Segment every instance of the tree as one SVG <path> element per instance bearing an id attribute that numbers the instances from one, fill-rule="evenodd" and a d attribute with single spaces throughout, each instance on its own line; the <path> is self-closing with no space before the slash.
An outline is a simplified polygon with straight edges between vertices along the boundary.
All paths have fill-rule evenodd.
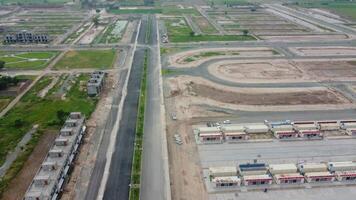
<path id="1" fill-rule="evenodd" d="M 243 35 L 246 36 L 249 34 L 249 31 L 245 29 L 244 31 L 243 29 Z"/>
<path id="2" fill-rule="evenodd" d="M 98 15 L 96 16 L 92 19 L 92 23 L 93 22 L 95 27 L 97 27 L 99 24 L 99 16 Z"/>
<path id="3" fill-rule="evenodd" d="M 0 60 L 0 69 L 3 69 L 5 66 L 5 61 Z"/>
<path id="4" fill-rule="evenodd" d="M 58 121 L 59 119 L 60 124 L 63 124 L 64 123 L 66 119 L 69 114 L 69 113 L 64 111 L 61 109 L 62 110 L 58 110 L 56 114 L 57 116 Z"/>
<path id="5" fill-rule="evenodd" d="M 195 32 L 193 31 L 191 31 L 190 34 L 191 37 L 195 36 Z"/>
<path id="6" fill-rule="evenodd" d="M 23 126 L 24 125 L 24 121 L 21 119 L 16 119 L 14 122 L 14 127 L 19 128 Z"/>

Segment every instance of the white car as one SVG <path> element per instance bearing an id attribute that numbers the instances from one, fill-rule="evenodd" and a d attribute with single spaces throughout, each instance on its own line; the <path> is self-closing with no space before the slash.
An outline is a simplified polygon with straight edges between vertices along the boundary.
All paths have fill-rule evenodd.
<path id="1" fill-rule="evenodd" d="M 225 120 L 224 119 L 223 124 L 231 124 L 231 121 L 229 120 Z"/>

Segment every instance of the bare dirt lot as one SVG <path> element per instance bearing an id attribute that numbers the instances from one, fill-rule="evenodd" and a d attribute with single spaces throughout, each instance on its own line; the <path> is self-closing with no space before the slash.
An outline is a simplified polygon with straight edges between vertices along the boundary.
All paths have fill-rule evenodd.
<path id="1" fill-rule="evenodd" d="M 347 36 L 343 34 L 326 34 L 318 35 L 308 34 L 305 34 L 301 35 L 259 35 L 260 38 L 264 40 L 277 41 L 306 41 L 325 40 L 342 40 L 347 39 Z"/>
<path id="2" fill-rule="evenodd" d="M 32 153 L 28 158 L 23 167 L 16 177 L 11 181 L 8 188 L 4 193 L 1 199 L 6 200 L 18 200 L 22 199 L 25 193 L 37 171 L 41 165 L 43 160 L 47 154 L 55 139 L 57 135 L 56 131 L 52 132 L 48 132 L 43 135 L 35 148 Z"/>
<path id="3" fill-rule="evenodd" d="M 281 56 L 278 52 L 270 48 L 261 47 L 257 48 L 216 48 L 196 49 L 188 51 L 180 52 L 172 55 L 168 58 L 169 64 L 178 67 L 195 67 L 202 63 L 212 59 L 224 58 L 239 57 L 251 57 L 256 56 L 260 57 Z"/>
<path id="4" fill-rule="evenodd" d="M 336 104 L 349 103 L 340 93 L 333 91 L 328 90 L 312 91 L 297 92 L 279 93 L 267 93 L 251 94 L 231 92 L 217 89 L 213 87 L 200 84 L 196 84 L 193 82 L 187 86 L 190 93 L 194 93 L 198 96 L 215 100 L 216 101 L 232 104 L 257 105 L 293 105 L 306 104 L 304 105 L 313 104 Z"/>
<path id="5" fill-rule="evenodd" d="M 211 106 L 228 109 L 254 111 L 280 111 L 329 109 L 338 109 L 355 107 L 347 98 L 337 91 L 323 87 L 293 88 L 248 88 L 230 87 L 214 83 L 202 78 L 186 76 L 178 76 L 166 79 L 166 84 L 169 89 L 165 93 L 166 99 L 174 99 L 175 104 L 171 105 L 177 110 L 177 118 L 196 117 L 201 117 L 208 114 L 203 112 L 205 106 Z"/>
<path id="6" fill-rule="evenodd" d="M 224 80 L 241 83 L 268 83 L 275 82 L 273 83 L 282 82 L 308 82 L 332 80 L 356 80 L 356 60 L 310 60 L 306 59 L 300 60 L 281 60 L 261 60 L 257 61 L 253 60 L 238 60 L 222 61 L 211 64 L 208 68 L 210 74 Z"/>
<path id="7" fill-rule="evenodd" d="M 341 55 L 356 55 L 356 47 L 298 47 L 294 48 L 291 48 L 289 49 L 299 55 L 304 56 L 322 56 Z"/>

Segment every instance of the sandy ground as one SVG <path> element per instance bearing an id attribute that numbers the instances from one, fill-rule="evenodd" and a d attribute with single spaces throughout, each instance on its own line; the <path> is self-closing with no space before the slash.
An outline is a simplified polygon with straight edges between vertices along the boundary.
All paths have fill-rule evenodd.
<path id="1" fill-rule="evenodd" d="M 177 118 L 196 117 L 203 117 L 204 113 L 197 112 L 194 106 L 205 106 L 205 105 L 234 110 L 255 111 L 292 111 L 330 109 L 344 109 L 356 107 L 356 105 L 352 104 L 348 99 L 338 92 L 324 87 L 304 88 L 243 88 L 229 87 L 210 82 L 202 78 L 186 76 L 179 76 L 177 77 L 167 78 L 166 83 L 170 90 L 165 93 L 165 98 L 174 98 L 175 104 L 173 105 L 177 111 Z"/>
<path id="2" fill-rule="evenodd" d="M 136 30 L 136 25 L 137 27 L 138 23 L 137 21 L 129 21 L 126 28 L 121 40 L 121 42 L 126 43 L 130 43 L 131 41 L 132 35 L 135 30 Z"/>
<path id="3" fill-rule="evenodd" d="M 109 73 L 105 83 L 105 87 L 101 94 L 101 97 L 99 101 L 95 110 L 90 117 L 86 122 L 87 128 L 87 134 L 85 135 L 84 142 L 81 147 L 80 152 L 77 157 L 71 177 L 67 185 L 65 186 L 63 194 L 61 198 L 63 200 L 84 199 L 82 195 L 86 195 L 79 193 L 84 190 L 79 188 L 85 187 L 89 184 L 90 174 L 87 174 L 94 166 L 96 158 L 97 149 L 101 140 L 101 136 L 96 134 L 96 129 L 99 124 L 104 124 L 106 120 L 106 115 L 108 112 L 109 106 L 107 105 L 111 104 L 112 99 L 109 94 L 109 89 L 112 88 L 113 80 L 117 73 Z"/>
<path id="4" fill-rule="evenodd" d="M 335 34 L 325 35 L 327 34 L 319 35 L 315 35 L 309 34 L 311 35 L 259 35 L 260 38 L 264 40 L 277 41 L 296 41 L 294 42 L 301 41 L 306 41 L 325 40 L 342 40 L 347 39 L 347 36 L 342 34 Z"/>
<path id="5" fill-rule="evenodd" d="M 79 44 L 89 44 L 94 40 L 96 36 L 100 34 L 105 28 L 105 26 L 100 26 L 100 25 L 97 27 L 93 26 L 86 32 L 84 36 L 80 39 Z"/>
<path id="6" fill-rule="evenodd" d="M 337 81 L 343 81 L 347 80 L 352 81 L 356 80 L 356 59 L 344 60 L 314 60 L 310 59 L 296 60 L 291 60 L 277 59 L 275 60 L 261 60 L 257 61 L 251 60 L 240 60 L 222 61 L 211 64 L 208 68 L 209 73 L 221 79 L 233 82 L 244 83 L 272 83 L 295 82 L 301 82 L 328 81 L 332 80 Z"/>
<path id="7" fill-rule="evenodd" d="M 342 55 L 355 55 L 356 57 L 356 47 L 345 47 L 339 46 L 341 47 L 301 47 L 289 48 L 290 50 L 299 55 L 304 56 L 323 56 Z"/>
<path id="8" fill-rule="evenodd" d="M 28 158 L 23 167 L 15 178 L 10 182 L 9 186 L 0 199 L 7 200 L 18 200 L 22 199 L 27 189 L 31 183 L 34 176 L 41 165 L 43 161 L 54 141 L 57 135 L 57 132 L 46 132 L 41 138 L 37 145 L 30 156 Z"/>
<path id="9" fill-rule="evenodd" d="M 202 63 L 212 59 L 222 58 L 241 57 L 269 57 L 274 55 L 277 56 L 281 56 L 272 49 L 270 48 L 261 47 L 257 47 L 259 48 L 214 48 L 196 49 L 188 51 L 180 52 L 169 56 L 168 60 L 169 64 L 175 67 L 181 67 L 179 68 L 190 67 L 194 67 L 199 65 Z M 200 55 L 201 53 L 205 53 L 207 52 L 220 52 L 226 54 L 224 55 L 220 55 L 205 57 L 200 57 L 191 62 L 187 62 L 187 58 L 195 57 Z"/>

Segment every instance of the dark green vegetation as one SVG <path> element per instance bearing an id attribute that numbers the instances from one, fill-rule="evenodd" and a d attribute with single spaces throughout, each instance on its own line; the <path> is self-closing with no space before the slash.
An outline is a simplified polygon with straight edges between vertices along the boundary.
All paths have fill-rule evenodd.
<path id="1" fill-rule="evenodd" d="M 298 1 L 294 4 L 304 7 L 309 8 L 320 8 L 329 10 L 339 15 L 352 20 L 356 20 L 356 2 L 345 0 L 334 0 L 336 1 L 328 0 L 321 0 L 311 1 L 301 0 L 303 1 Z"/>
<path id="2" fill-rule="evenodd" d="M 116 55 L 116 51 L 114 49 L 110 49 L 108 50 L 83 50 L 79 51 L 73 50 L 66 52 L 66 53 L 62 59 L 58 61 L 54 67 L 56 69 L 77 68 L 90 68 L 105 69 L 110 68 L 113 66 L 115 59 Z"/>
<path id="3" fill-rule="evenodd" d="M 143 141 L 144 125 L 145 105 L 146 101 L 147 79 L 147 74 L 148 56 L 147 49 L 145 53 L 143 73 L 141 82 L 139 102 L 138 108 L 138 112 L 136 126 L 135 143 L 132 167 L 131 178 L 130 199 L 131 200 L 139 200 L 139 194 L 140 188 L 139 188 L 141 172 L 142 152 Z"/>
<path id="4" fill-rule="evenodd" d="M 20 80 L 16 77 L 2 76 L 0 78 L 0 90 L 4 90 L 8 88 L 10 86 L 16 86 Z"/>
<path id="5" fill-rule="evenodd" d="M 0 196 L 4 191 L 9 183 L 16 175 L 20 171 L 28 157 L 36 145 L 40 137 L 44 132 L 51 131 L 58 131 L 62 125 L 62 118 L 60 113 L 63 112 L 79 111 L 83 113 L 88 117 L 94 110 L 97 100 L 88 97 L 84 88 L 80 83 L 88 80 L 89 76 L 87 74 L 74 77 L 69 91 L 66 91 L 66 98 L 64 99 L 57 96 L 50 92 L 43 98 L 37 96 L 41 90 L 42 90 L 51 83 L 53 77 L 49 76 L 44 77 L 36 83 L 34 87 L 17 103 L 15 107 L 8 112 L 3 118 L 0 118 L 0 165 L 3 163 L 8 152 L 14 149 L 23 136 L 36 124 L 39 126 L 36 135 L 35 133 L 30 141 L 24 148 L 0 182 Z"/>
<path id="6" fill-rule="evenodd" d="M 168 37 L 170 42 L 192 42 L 211 41 L 237 41 L 250 40 L 254 40 L 256 39 L 252 36 L 248 35 L 195 35 L 187 24 L 183 18 L 176 18 L 172 19 L 166 19 L 165 21 L 165 25 L 168 31 Z"/>

